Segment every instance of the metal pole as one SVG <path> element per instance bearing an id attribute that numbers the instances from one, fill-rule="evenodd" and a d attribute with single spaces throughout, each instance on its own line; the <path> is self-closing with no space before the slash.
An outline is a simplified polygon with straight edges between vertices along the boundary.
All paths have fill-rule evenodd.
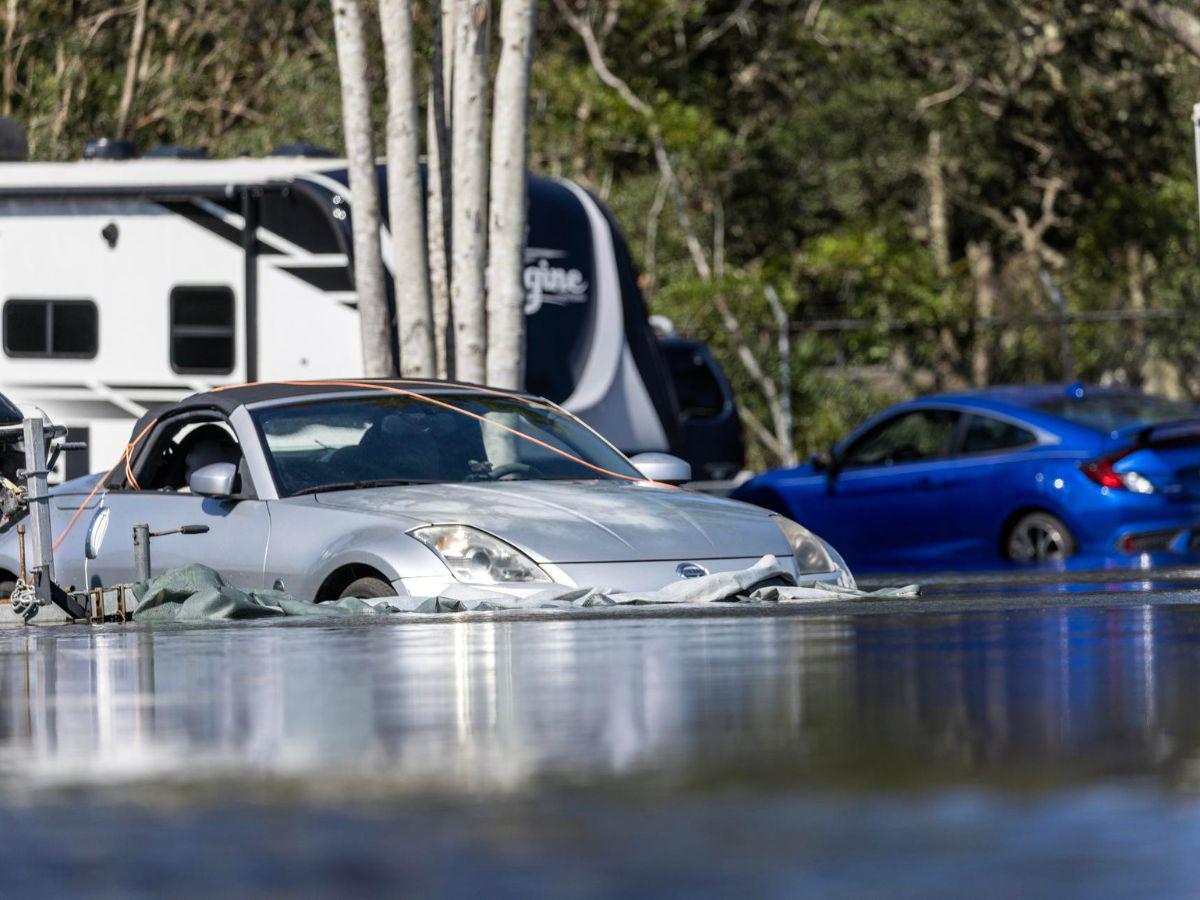
<path id="1" fill-rule="evenodd" d="M 133 525 L 133 548 L 135 580 L 141 582 L 149 581 L 151 576 L 150 535 L 148 524 L 143 523 Z"/>
<path id="2" fill-rule="evenodd" d="M 39 574 L 35 579 L 36 591 L 41 606 L 51 604 L 51 583 L 54 579 L 53 551 L 46 465 L 46 454 L 44 420 L 36 417 L 24 420 L 24 434 L 26 469 L 26 480 L 32 529 L 34 568 Z"/>
<path id="3" fill-rule="evenodd" d="M 257 338 L 258 312 L 258 245 L 257 232 L 259 224 L 259 207 L 257 199 L 250 187 L 243 187 L 241 197 L 241 210 L 243 218 L 242 247 L 244 258 L 243 298 L 244 306 L 245 379 L 251 383 L 258 378 L 258 342 Z"/>
<path id="4" fill-rule="evenodd" d="M 28 577 L 26 559 L 26 528 L 23 523 L 17 526 L 19 557 L 19 577 L 22 582 L 28 584 Z"/>

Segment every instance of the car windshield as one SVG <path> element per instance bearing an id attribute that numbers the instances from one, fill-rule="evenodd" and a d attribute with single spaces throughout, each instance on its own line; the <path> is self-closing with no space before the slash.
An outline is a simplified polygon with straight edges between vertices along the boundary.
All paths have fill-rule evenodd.
<path id="1" fill-rule="evenodd" d="M 360 396 L 266 407 L 253 411 L 281 496 L 377 485 L 522 480 L 638 479 L 642 477 L 625 458 L 588 429 L 552 407 L 482 394 L 465 392 L 432 394 L 428 399 L 391 395 Z"/>
<path id="2" fill-rule="evenodd" d="M 1088 395 L 1078 399 L 1066 396 L 1037 404 L 1038 409 L 1078 424 L 1104 431 L 1113 431 L 1126 428 L 1198 416 L 1200 411 L 1194 404 L 1150 395 L 1131 393 Z"/>

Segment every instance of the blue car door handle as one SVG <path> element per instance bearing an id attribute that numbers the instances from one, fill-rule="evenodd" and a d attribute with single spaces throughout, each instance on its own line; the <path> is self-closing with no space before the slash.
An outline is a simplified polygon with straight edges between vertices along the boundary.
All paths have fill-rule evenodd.
<path id="1" fill-rule="evenodd" d="M 920 490 L 937 490 L 953 486 L 956 483 L 950 479 L 941 479 L 928 476 L 924 476 L 917 480 L 917 488 Z"/>

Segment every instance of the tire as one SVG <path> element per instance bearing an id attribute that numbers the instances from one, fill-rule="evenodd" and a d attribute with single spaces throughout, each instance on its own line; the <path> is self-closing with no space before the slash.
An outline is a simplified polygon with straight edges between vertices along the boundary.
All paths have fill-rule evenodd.
<path id="1" fill-rule="evenodd" d="M 1005 557 L 1014 562 L 1035 563 L 1061 561 L 1073 556 L 1077 550 L 1077 542 L 1067 526 L 1061 519 L 1045 511 L 1034 511 L 1021 516 L 1011 527 L 1005 537 L 1003 546 Z"/>
<path id="2" fill-rule="evenodd" d="M 339 595 L 339 599 L 350 597 L 365 599 L 396 596 L 396 592 L 390 583 L 376 577 L 369 576 L 356 579 L 344 588 Z"/>

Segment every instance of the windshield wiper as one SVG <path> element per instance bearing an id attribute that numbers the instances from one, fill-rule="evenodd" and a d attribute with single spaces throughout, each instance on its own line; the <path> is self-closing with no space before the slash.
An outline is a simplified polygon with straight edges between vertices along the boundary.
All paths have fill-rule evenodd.
<path id="1" fill-rule="evenodd" d="M 352 490 L 375 487 L 421 485 L 439 483 L 433 480 L 395 479 L 375 479 L 325 484 L 307 487 L 293 492 L 288 496 L 297 496 L 316 493 Z"/>

